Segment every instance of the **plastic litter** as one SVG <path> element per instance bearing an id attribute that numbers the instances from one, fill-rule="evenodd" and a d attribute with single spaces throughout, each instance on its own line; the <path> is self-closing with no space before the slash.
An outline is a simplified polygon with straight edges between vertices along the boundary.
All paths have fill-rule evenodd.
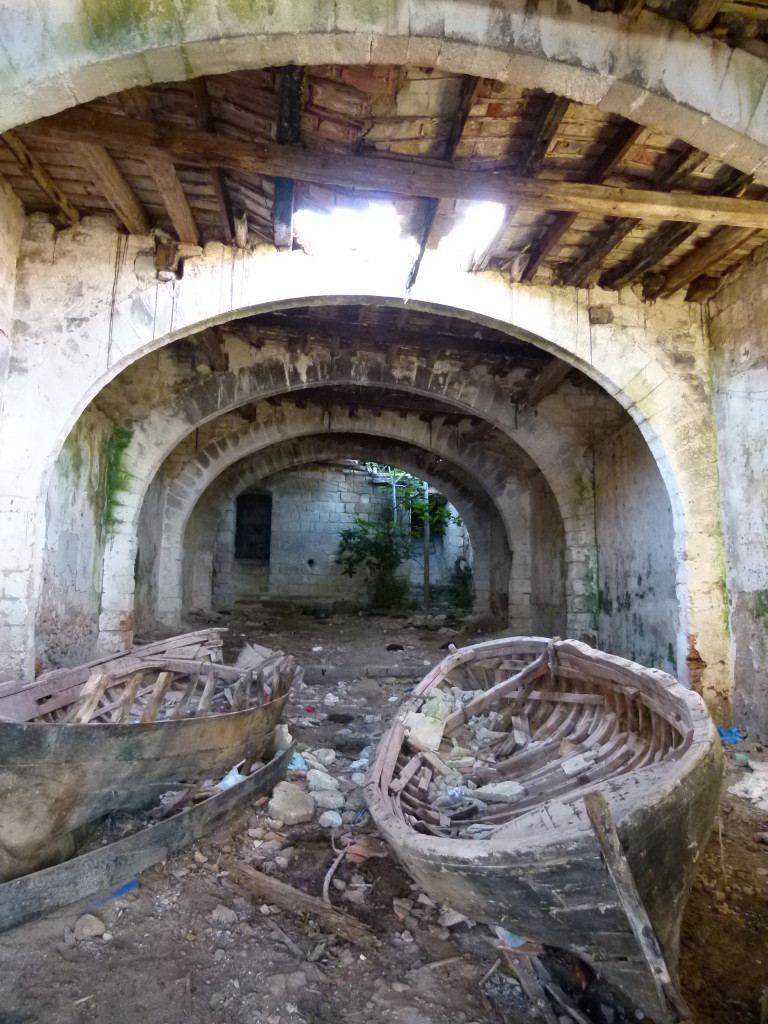
<path id="1" fill-rule="evenodd" d="M 302 755 L 298 752 L 295 752 L 292 757 L 288 767 L 288 771 L 307 771 L 308 767 L 306 762 Z"/>
<path id="2" fill-rule="evenodd" d="M 524 939 L 512 933 L 500 926 L 496 926 L 494 930 L 496 935 L 506 948 L 517 948 L 526 944 Z"/>
<path id="3" fill-rule="evenodd" d="M 138 889 L 138 883 L 137 878 L 126 883 L 120 888 L 108 896 L 94 904 L 95 908 L 100 907 L 114 899 L 119 898 L 129 893 Z"/>
<path id="4" fill-rule="evenodd" d="M 718 732 L 721 742 L 727 744 L 736 745 L 744 739 L 744 736 L 736 727 L 725 730 L 718 726 Z"/>
<path id="5" fill-rule="evenodd" d="M 237 766 L 235 766 L 225 775 L 215 787 L 215 792 L 221 792 L 233 787 L 238 783 L 245 780 L 246 776 L 241 775 Z"/>
<path id="6" fill-rule="evenodd" d="M 742 753 L 734 753 L 732 756 L 732 761 L 735 766 L 744 768 L 751 772 L 755 771 L 753 765 L 751 764 L 747 755 Z"/>

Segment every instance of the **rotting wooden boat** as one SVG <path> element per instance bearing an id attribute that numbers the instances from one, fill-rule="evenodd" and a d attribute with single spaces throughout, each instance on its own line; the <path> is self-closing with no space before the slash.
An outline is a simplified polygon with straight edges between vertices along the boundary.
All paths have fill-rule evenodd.
<path id="1" fill-rule="evenodd" d="M 675 984 L 680 920 L 697 861 L 711 831 L 718 803 L 722 765 L 717 733 L 701 698 L 666 674 L 589 648 L 578 642 L 523 637 L 497 640 L 454 651 L 429 673 L 405 703 L 381 743 L 365 790 L 373 819 L 409 872 L 430 895 L 469 917 L 502 926 L 528 939 L 576 953 L 655 1021 L 670 1021 L 687 1015 Z"/>
<path id="2" fill-rule="evenodd" d="M 206 630 L 146 645 L 78 667 L 46 673 L 30 684 L 0 684 L 0 881 L 6 881 L 73 856 L 91 825 L 114 810 L 136 811 L 153 803 L 176 783 L 218 777 L 242 760 L 250 764 L 270 754 L 271 735 L 279 721 L 292 683 L 302 676 L 292 656 L 247 644 L 234 667 L 222 664 L 220 631 Z"/>
<path id="3" fill-rule="evenodd" d="M 61 863 L 0 884 L 0 932 L 35 918 L 102 892 L 109 892 L 136 878 L 141 872 L 173 855 L 217 826 L 229 820 L 260 796 L 266 796 L 285 775 L 294 749 L 293 745 L 288 749 L 277 753 L 274 758 L 232 786 L 221 791 L 214 790 L 208 798 L 117 841 L 81 854 Z"/>

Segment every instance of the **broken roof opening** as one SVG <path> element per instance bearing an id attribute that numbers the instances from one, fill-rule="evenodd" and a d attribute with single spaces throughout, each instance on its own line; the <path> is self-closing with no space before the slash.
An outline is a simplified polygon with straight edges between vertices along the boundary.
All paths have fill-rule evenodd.
<path id="1" fill-rule="evenodd" d="M 316 256 L 327 256 L 354 253 L 362 258 L 371 260 L 402 261 L 406 267 L 415 255 L 417 242 L 404 231 L 402 217 L 392 202 L 369 202 L 346 206 L 336 206 L 329 213 L 307 208 L 298 210 L 293 217 L 296 241 L 306 253 Z"/>

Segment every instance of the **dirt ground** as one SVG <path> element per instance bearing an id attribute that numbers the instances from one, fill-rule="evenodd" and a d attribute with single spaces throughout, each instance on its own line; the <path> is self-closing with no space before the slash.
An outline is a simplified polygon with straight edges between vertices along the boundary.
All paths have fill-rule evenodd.
<path id="1" fill-rule="evenodd" d="M 0 935 L 0 1024 L 303 1024 L 368 1024 L 380 1020 L 396 1024 L 515 1024 L 538 1019 L 506 967 L 479 984 L 498 957 L 498 941 L 486 926 L 448 925 L 390 856 L 357 866 L 341 861 L 331 887 L 333 904 L 372 926 L 378 944 L 358 948 L 319 928 L 318 923 L 250 898 L 227 874 L 227 865 L 249 863 L 306 892 L 320 896 L 325 875 L 335 857 L 329 833 L 314 822 L 273 833 L 263 806 L 255 807 L 188 850 L 140 876 L 137 891 L 102 903 L 95 899 Z M 228 621 L 227 648 L 234 654 L 245 638 L 293 652 L 305 669 L 305 688 L 292 694 L 287 720 L 296 739 L 312 748 L 331 747 L 338 753 L 332 771 L 344 773 L 367 745 L 375 744 L 407 688 L 441 657 L 448 643 L 474 642 L 481 637 L 445 626 L 426 630 L 397 619 L 269 614 Z M 759 1024 L 761 996 L 768 985 L 768 846 L 757 843 L 756 834 L 768 830 L 768 816 L 726 793 L 719 822 L 702 861 L 684 918 L 680 968 L 683 991 L 696 1021 L 705 1024 Z M 628 1017 L 604 1003 L 583 1001 L 580 1008 L 599 1024 L 619 1024 Z M 89 910 L 107 927 L 103 936 L 79 940 L 72 933 L 79 916 Z M 364 810 L 352 828 L 361 834 L 374 831 Z M 767 755 L 747 742 L 738 746 L 756 761 Z M 726 786 L 744 770 L 730 766 Z"/>

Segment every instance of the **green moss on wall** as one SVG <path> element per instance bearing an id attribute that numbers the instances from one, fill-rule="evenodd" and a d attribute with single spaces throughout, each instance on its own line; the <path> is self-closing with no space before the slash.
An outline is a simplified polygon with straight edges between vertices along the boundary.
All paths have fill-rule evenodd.
<path id="1" fill-rule="evenodd" d="M 116 520 L 117 496 L 119 492 L 126 489 L 127 475 L 123 465 L 123 456 L 133 436 L 133 431 L 115 425 L 108 439 L 105 448 L 104 498 L 102 516 L 102 523 L 107 531 L 111 530 Z"/>
<path id="2" fill-rule="evenodd" d="M 754 593 L 753 614 L 755 621 L 761 624 L 764 628 L 768 628 L 768 590 L 761 590 Z"/>

